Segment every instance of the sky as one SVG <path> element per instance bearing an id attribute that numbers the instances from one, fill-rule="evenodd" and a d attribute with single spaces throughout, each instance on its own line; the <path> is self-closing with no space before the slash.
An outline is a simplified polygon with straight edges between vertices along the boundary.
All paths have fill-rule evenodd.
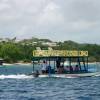
<path id="1" fill-rule="evenodd" d="M 81 43 L 95 43 L 100 44 L 100 0 L 0 0 L 0 38 L 11 38 L 16 37 L 19 39 L 29 38 L 33 37 L 42 38 L 46 38 L 50 39 L 54 41 L 61 41 L 70 40 L 75 41 Z"/>

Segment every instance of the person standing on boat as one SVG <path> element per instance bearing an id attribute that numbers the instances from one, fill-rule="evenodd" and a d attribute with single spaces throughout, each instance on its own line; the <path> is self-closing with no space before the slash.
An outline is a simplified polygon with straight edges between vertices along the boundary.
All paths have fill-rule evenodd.
<path id="1" fill-rule="evenodd" d="M 57 73 L 60 73 L 60 65 L 61 59 L 59 58 L 57 58 L 56 63 Z"/>
<path id="2" fill-rule="evenodd" d="M 46 61 L 43 61 L 42 68 L 42 72 L 43 74 L 46 73 L 47 65 Z"/>

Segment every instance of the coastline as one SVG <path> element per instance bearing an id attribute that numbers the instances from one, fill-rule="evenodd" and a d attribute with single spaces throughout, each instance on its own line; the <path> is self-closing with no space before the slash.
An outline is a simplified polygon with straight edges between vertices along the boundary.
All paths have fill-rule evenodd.
<path id="1" fill-rule="evenodd" d="M 2 64 L 8 66 L 13 65 L 32 65 L 32 63 L 4 63 Z M 88 64 L 100 64 L 100 62 L 88 62 Z"/>
<path id="2" fill-rule="evenodd" d="M 4 66 L 8 66 L 15 65 L 32 65 L 32 63 L 3 63 Z"/>

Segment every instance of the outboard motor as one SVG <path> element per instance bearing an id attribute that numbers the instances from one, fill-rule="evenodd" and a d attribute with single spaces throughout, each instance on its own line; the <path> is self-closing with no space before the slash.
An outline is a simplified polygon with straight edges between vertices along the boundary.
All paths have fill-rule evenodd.
<path id="1" fill-rule="evenodd" d="M 37 69 L 36 72 L 34 72 L 33 76 L 35 77 L 39 77 L 39 71 Z"/>

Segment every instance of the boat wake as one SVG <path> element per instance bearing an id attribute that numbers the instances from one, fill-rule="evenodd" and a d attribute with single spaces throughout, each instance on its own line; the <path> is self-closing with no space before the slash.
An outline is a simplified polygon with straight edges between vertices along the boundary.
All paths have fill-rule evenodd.
<path id="1" fill-rule="evenodd" d="M 33 76 L 29 75 L 31 76 L 23 74 L 19 74 L 17 75 L 0 75 L 0 79 L 26 79 L 33 78 Z"/>
<path id="2" fill-rule="evenodd" d="M 60 75 L 49 75 L 51 76 L 47 75 L 39 75 L 40 78 L 50 77 L 55 78 L 77 78 L 79 77 L 72 76 Z"/>
<path id="3" fill-rule="evenodd" d="M 49 77 L 47 78 L 51 77 L 54 78 L 52 77 L 57 78 L 74 78 L 87 77 L 100 77 L 100 73 L 97 73 L 97 74 L 83 75 L 78 75 L 80 76 L 76 75 L 49 75 L 51 76 L 47 75 L 39 75 L 38 77 L 42 78 L 46 78 Z M 0 79 L 30 79 L 35 77 L 31 74 L 31 75 L 20 74 L 16 74 L 18 75 L 0 75 Z"/>
<path id="4" fill-rule="evenodd" d="M 100 75 L 100 74 L 97 74 L 94 76 L 99 77 Z"/>

